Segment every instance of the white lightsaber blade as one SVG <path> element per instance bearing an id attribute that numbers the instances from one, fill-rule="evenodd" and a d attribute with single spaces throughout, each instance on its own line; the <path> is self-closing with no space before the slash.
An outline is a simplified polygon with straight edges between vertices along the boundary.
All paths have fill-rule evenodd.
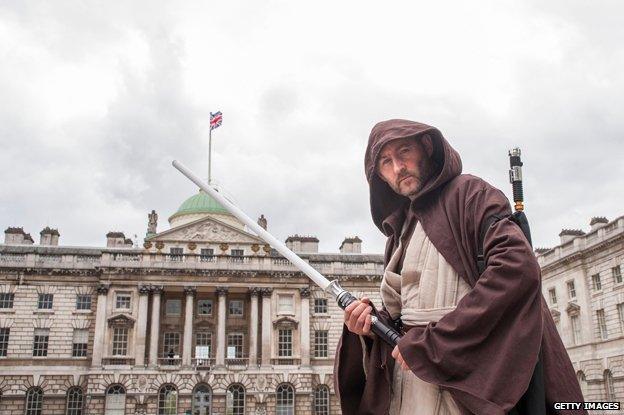
<path id="1" fill-rule="evenodd" d="M 171 164 L 188 178 L 217 201 L 231 213 L 251 229 L 266 242 L 268 243 L 287 259 L 293 263 L 293 265 L 303 272 L 320 287 L 325 290 L 330 286 L 331 282 L 272 235 L 251 219 L 242 211 L 223 196 L 211 186 L 202 181 L 184 166 L 175 159 Z"/>

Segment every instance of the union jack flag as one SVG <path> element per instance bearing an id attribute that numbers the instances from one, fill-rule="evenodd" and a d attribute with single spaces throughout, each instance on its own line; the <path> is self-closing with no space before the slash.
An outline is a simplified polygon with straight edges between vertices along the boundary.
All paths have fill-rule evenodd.
<path id="1" fill-rule="evenodd" d="M 210 130 L 212 130 L 221 126 L 222 122 L 222 113 L 219 111 L 213 114 L 211 111 L 210 116 Z"/>

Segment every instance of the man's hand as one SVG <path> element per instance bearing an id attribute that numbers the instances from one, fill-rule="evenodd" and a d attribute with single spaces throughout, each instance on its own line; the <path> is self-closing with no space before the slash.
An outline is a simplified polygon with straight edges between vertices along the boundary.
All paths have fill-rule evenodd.
<path id="1" fill-rule="evenodd" d="M 395 347 L 392 352 L 392 357 L 395 358 L 396 362 L 400 364 L 402 369 L 405 370 L 410 370 L 408 365 L 404 361 L 397 345 Z"/>
<path id="2" fill-rule="evenodd" d="M 365 335 L 369 337 L 374 337 L 373 333 L 370 331 L 371 323 L 371 314 L 372 308 L 370 305 L 370 300 L 364 296 L 361 300 L 357 300 L 348 305 L 345 309 L 344 320 L 346 326 L 352 333 L 360 335 Z"/>

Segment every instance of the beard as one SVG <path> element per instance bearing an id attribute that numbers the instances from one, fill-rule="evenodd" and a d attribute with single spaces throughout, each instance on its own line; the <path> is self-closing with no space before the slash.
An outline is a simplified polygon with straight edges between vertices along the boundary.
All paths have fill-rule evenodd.
<path id="1" fill-rule="evenodd" d="M 423 158 L 418 164 L 418 170 L 410 172 L 406 170 L 402 172 L 399 175 L 396 182 L 390 187 L 397 193 L 412 199 L 423 189 L 426 184 L 434 175 L 437 169 L 437 164 L 429 158 Z M 410 177 L 415 184 L 406 188 L 401 188 L 401 181 Z"/>

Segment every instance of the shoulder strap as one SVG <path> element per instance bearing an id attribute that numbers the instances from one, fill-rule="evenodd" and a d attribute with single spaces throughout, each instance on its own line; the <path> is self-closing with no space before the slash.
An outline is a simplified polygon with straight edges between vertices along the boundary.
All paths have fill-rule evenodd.
<path id="1" fill-rule="evenodd" d="M 484 247 L 483 247 L 485 235 L 490 227 L 495 223 L 504 218 L 509 217 L 514 215 L 492 215 L 484 221 L 480 230 L 478 245 L 477 263 L 478 273 L 479 277 L 485 270 L 486 266 L 486 262 L 484 256 Z"/>

